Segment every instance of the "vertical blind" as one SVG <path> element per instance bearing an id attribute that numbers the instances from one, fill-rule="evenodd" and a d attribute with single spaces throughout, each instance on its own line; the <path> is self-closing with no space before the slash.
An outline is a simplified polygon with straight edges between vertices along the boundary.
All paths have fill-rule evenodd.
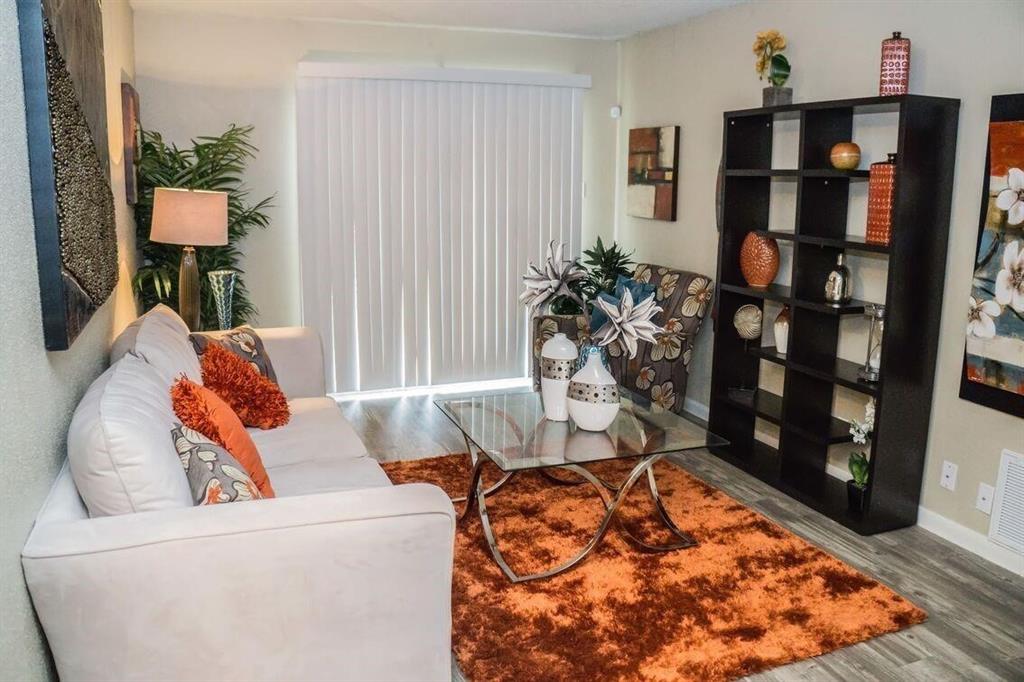
<path id="1" fill-rule="evenodd" d="M 303 321 L 322 333 L 329 382 L 336 393 L 526 376 L 531 347 L 527 314 L 517 299 L 528 260 L 540 261 L 548 240 L 566 241 L 569 254 L 580 253 L 581 209 L 581 88 L 579 80 L 568 85 L 513 82 L 520 79 L 488 79 L 479 72 L 433 71 L 424 78 L 338 76 L 300 67 L 297 92 L 299 232 Z"/>

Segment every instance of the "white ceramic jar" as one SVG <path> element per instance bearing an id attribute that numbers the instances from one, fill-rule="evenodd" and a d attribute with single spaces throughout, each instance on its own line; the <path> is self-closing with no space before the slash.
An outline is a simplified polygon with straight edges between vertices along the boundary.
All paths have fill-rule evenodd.
<path id="1" fill-rule="evenodd" d="M 592 431 L 603 431 L 613 422 L 620 408 L 618 385 L 615 379 L 603 364 L 599 353 L 590 353 L 585 365 L 573 376 L 569 385 L 567 402 L 569 415 L 580 429 Z"/>
<path id="2" fill-rule="evenodd" d="M 541 351 L 541 394 L 546 419 L 553 421 L 568 421 L 568 415 L 566 398 L 570 380 L 578 353 L 576 346 L 564 333 L 556 333 L 543 344 Z"/>

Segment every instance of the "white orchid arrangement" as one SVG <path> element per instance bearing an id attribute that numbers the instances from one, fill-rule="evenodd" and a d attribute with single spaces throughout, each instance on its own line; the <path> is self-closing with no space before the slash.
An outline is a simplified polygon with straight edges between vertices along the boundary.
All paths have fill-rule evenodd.
<path id="1" fill-rule="evenodd" d="M 875 402 L 872 397 L 865 406 L 864 421 L 861 422 L 855 419 L 851 420 L 849 431 L 853 438 L 854 443 L 860 445 L 867 445 L 875 424 Z M 861 488 L 866 487 L 868 478 L 868 456 L 866 451 L 852 452 L 849 457 L 848 466 L 853 478 L 854 484 Z"/>
<path id="2" fill-rule="evenodd" d="M 1020 318 L 1024 313 L 1024 241 L 1016 240 L 1005 243 L 998 272 L 994 280 L 981 277 L 981 268 L 1002 241 L 998 238 L 993 243 L 990 255 L 981 260 L 975 277 L 985 283 L 993 285 L 993 290 L 982 289 L 979 285 L 975 287 L 994 297 L 986 300 L 978 296 L 970 296 L 966 330 L 969 336 L 984 339 L 990 339 L 996 337 L 996 320 L 1008 308 Z M 1007 187 L 996 193 L 995 208 L 1006 212 L 1006 223 L 1010 226 L 1024 225 L 1024 171 L 1019 168 L 1009 168 L 1007 176 Z"/>
<path id="3" fill-rule="evenodd" d="M 559 297 L 564 296 L 574 300 L 582 307 L 584 303 L 577 294 L 572 291 L 571 285 L 586 278 L 587 272 L 578 264 L 578 259 L 564 260 L 565 243 L 553 241 L 549 243 L 547 256 L 543 269 L 529 261 L 527 274 L 523 278 L 526 289 L 518 299 L 527 306 L 532 313 Z"/>
<path id="4" fill-rule="evenodd" d="M 639 340 L 656 343 L 656 336 L 664 332 L 664 328 L 652 322 L 654 316 L 664 310 L 656 304 L 654 293 L 635 305 L 631 292 L 627 288 L 617 304 L 600 297 L 595 300 L 595 306 L 603 311 L 609 319 L 593 335 L 601 347 L 617 342 L 630 359 L 636 357 Z"/>

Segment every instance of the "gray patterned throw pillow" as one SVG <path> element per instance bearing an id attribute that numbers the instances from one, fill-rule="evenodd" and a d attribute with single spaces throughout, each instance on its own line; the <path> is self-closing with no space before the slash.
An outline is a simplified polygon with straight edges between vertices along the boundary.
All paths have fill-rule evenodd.
<path id="1" fill-rule="evenodd" d="M 260 492 L 245 470 L 227 450 L 211 441 L 200 433 L 179 424 L 171 432 L 176 451 L 187 476 L 195 505 L 205 505 L 258 499 L 262 499 Z"/>
<path id="2" fill-rule="evenodd" d="M 209 344 L 217 344 L 237 355 L 251 364 L 259 373 L 275 383 L 277 379 L 271 360 L 258 333 L 250 327 L 242 326 L 229 331 L 218 337 L 194 333 L 189 336 L 197 354 L 201 356 Z"/>

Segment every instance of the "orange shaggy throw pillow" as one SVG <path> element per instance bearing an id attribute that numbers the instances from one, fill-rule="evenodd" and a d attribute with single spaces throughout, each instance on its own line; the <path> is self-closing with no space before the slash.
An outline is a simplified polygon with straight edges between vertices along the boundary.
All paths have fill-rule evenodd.
<path id="1" fill-rule="evenodd" d="M 231 406 L 243 424 L 264 429 L 271 429 L 289 423 L 290 412 L 286 398 L 278 385 L 258 372 L 251 364 L 235 354 L 216 344 L 209 344 L 201 357 L 201 367 L 203 384 Z"/>
<path id="2" fill-rule="evenodd" d="M 231 407 L 210 390 L 189 380 L 183 376 L 170 389 L 174 412 L 186 427 L 196 431 L 227 450 L 245 470 L 264 498 L 276 497 L 259 453 L 251 437 Z"/>

